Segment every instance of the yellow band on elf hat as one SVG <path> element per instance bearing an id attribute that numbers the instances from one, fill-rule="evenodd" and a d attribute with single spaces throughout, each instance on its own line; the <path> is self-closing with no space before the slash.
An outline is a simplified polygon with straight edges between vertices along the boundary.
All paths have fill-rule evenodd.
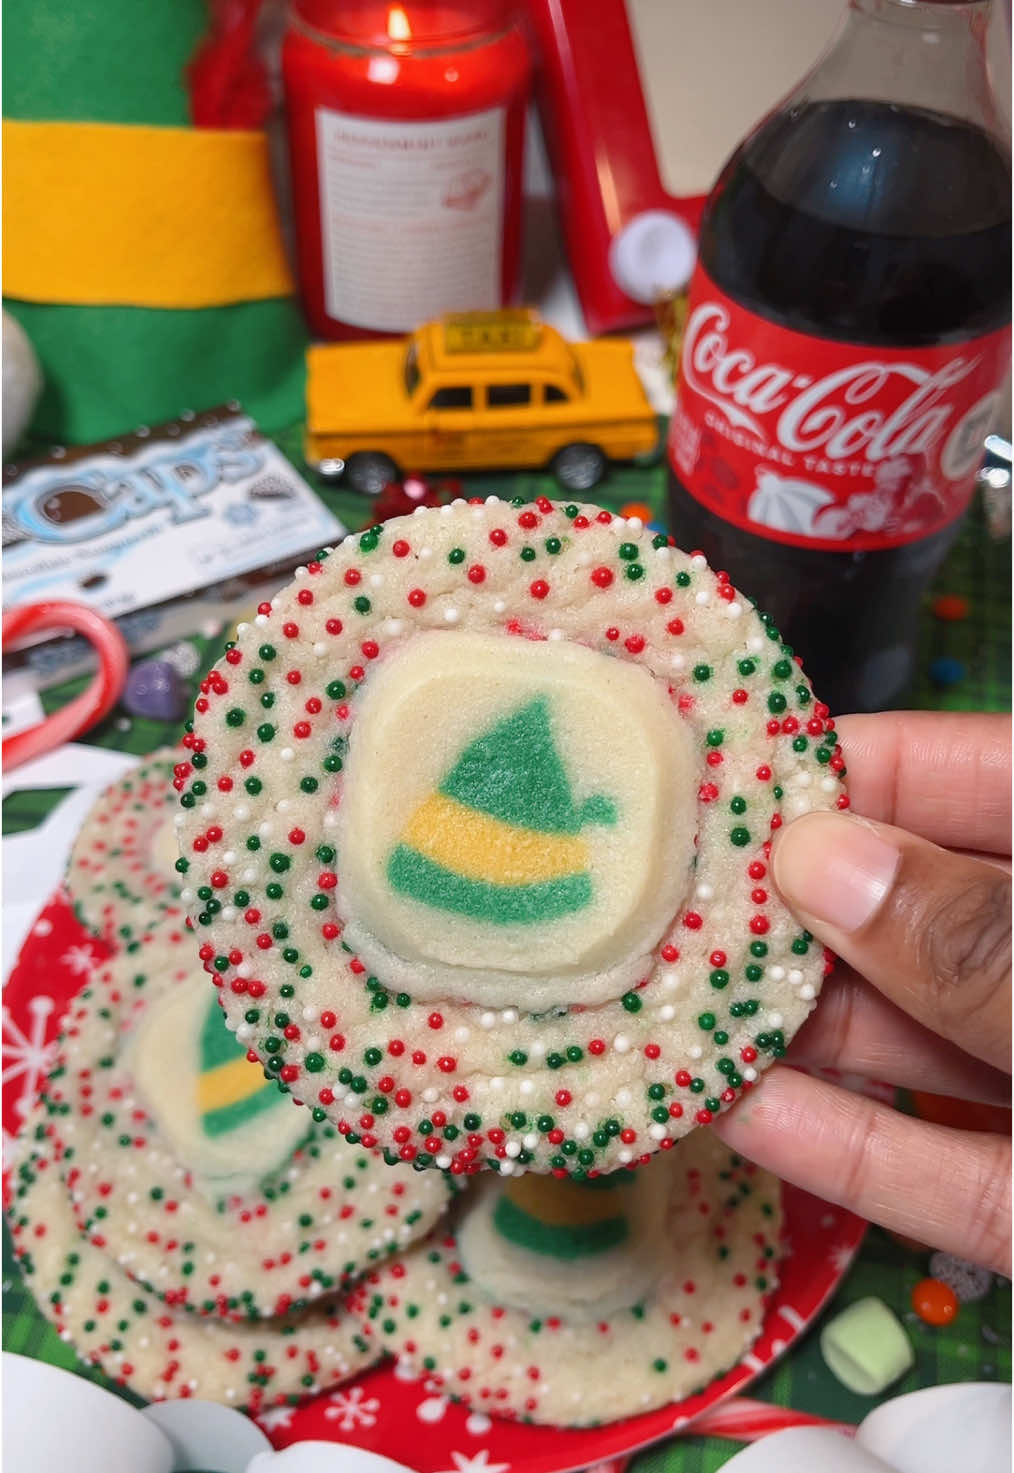
<path id="1" fill-rule="evenodd" d="M 170 128 L 94 123 L 3 121 L 3 295 L 30 302 L 188 309 L 289 296 L 294 284 L 285 255 L 271 183 L 266 135 L 259 131 Z"/>

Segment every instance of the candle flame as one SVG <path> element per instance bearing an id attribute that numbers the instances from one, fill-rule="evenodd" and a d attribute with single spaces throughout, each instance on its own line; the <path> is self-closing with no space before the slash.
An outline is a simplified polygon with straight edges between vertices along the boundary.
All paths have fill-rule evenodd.
<path id="1" fill-rule="evenodd" d="M 390 39 L 395 42 L 412 40 L 412 33 L 408 17 L 402 5 L 393 5 L 388 8 L 387 19 L 387 31 Z"/>

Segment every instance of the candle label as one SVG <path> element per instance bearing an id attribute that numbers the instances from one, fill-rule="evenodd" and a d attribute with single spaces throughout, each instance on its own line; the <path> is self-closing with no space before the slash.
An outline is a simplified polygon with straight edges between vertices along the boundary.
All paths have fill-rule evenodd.
<path id="1" fill-rule="evenodd" d="M 497 108 L 442 122 L 380 121 L 321 108 L 315 112 L 326 305 L 329 316 L 350 325 L 378 331 L 405 332 L 445 312 L 498 307 L 501 303 L 501 268 L 505 149 L 505 109 Z"/>

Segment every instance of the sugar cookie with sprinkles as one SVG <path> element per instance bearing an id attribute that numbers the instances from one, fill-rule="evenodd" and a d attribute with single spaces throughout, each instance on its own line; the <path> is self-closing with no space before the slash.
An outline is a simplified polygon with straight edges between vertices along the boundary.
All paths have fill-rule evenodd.
<path id="1" fill-rule="evenodd" d="M 375 1338 L 411 1372 L 428 1376 L 441 1390 L 479 1411 L 552 1425 L 586 1425 L 634 1415 L 691 1395 L 737 1362 L 760 1332 L 765 1298 L 776 1288 L 781 1220 L 780 1186 L 773 1177 L 736 1157 L 705 1129 L 643 1167 L 577 1182 L 535 1175 L 485 1181 L 459 1204 L 456 1232 L 440 1231 L 373 1275 L 354 1293 L 352 1302 Z"/>
<path id="2" fill-rule="evenodd" d="M 35 1150 L 17 1169 L 7 1217 L 22 1271 L 41 1311 L 84 1360 L 98 1366 L 114 1381 L 151 1401 L 190 1396 L 260 1411 L 275 1405 L 296 1402 L 337 1385 L 373 1362 L 378 1356 L 343 1306 L 330 1304 L 259 1324 L 228 1325 L 169 1310 L 163 1301 L 130 1280 L 116 1264 L 79 1234 L 44 1122 L 26 1124 Z"/>
<path id="3" fill-rule="evenodd" d="M 175 866 L 179 856 L 173 819 L 176 811 L 173 770 L 181 755 L 178 749 L 162 748 L 105 790 L 83 822 L 67 863 L 66 886 L 75 909 L 84 926 L 110 940 L 124 939 L 162 915 L 184 919 L 180 898 L 181 880 Z"/>
<path id="4" fill-rule="evenodd" d="M 177 775 L 185 903 L 235 1033 L 291 1091 L 355 1142 L 382 1147 L 388 1159 L 470 1173 L 482 1166 L 574 1174 L 613 1170 L 672 1143 L 731 1104 L 787 1043 L 813 1007 L 827 963 L 821 946 L 791 918 L 770 885 L 769 840 L 780 824 L 811 809 L 848 806 L 834 725 L 775 629 L 705 560 L 597 507 L 487 499 L 397 518 L 325 551 L 247 625 L 204 681 Z"/>
<path id="5" fill-rule="evenodd" d="M 184 945 L 168 945 L 157 932 L 148 944 L 111 958 L 71 1006 L 43 1095 L 78 1227 L 134 1280 L 159 1294 L 170 1306 L 233 1320 L 281 1315 L 336 1290 L 429 1231 L 451 1200 L 448 1177 L 400 1166 L 395 1172 L 377 1155 L 347 1145 L 333 1125 L 312 1121 L 245 1051 L 225 1025 L 217 994 Z"/>

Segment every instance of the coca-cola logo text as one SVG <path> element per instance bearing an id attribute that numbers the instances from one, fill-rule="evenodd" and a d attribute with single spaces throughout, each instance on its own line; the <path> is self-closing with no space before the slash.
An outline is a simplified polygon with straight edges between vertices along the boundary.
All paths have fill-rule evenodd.
<path id="1" fill-rule="evenodd" d="M 775 442 L 789 453 L 818 452 L 832 461 L 861 456 L 873 464 L 898 455 L 926 454 L 944 434 L 957 406 L 948 393 L 971 374 L 980 362 L 979 356 L 959 354 L 930 371 L 914 362 L 867 360 L 847 365 L 816 379 L 775 362 L 759 362 L 750 349 L 729 343 L 730 314 L 720 303 L 705 300 L 690 315 L 684 340 L 681 371 L 686 386 L 721 410 L 731 425 L 755 435 L 763 446 Z"/>

